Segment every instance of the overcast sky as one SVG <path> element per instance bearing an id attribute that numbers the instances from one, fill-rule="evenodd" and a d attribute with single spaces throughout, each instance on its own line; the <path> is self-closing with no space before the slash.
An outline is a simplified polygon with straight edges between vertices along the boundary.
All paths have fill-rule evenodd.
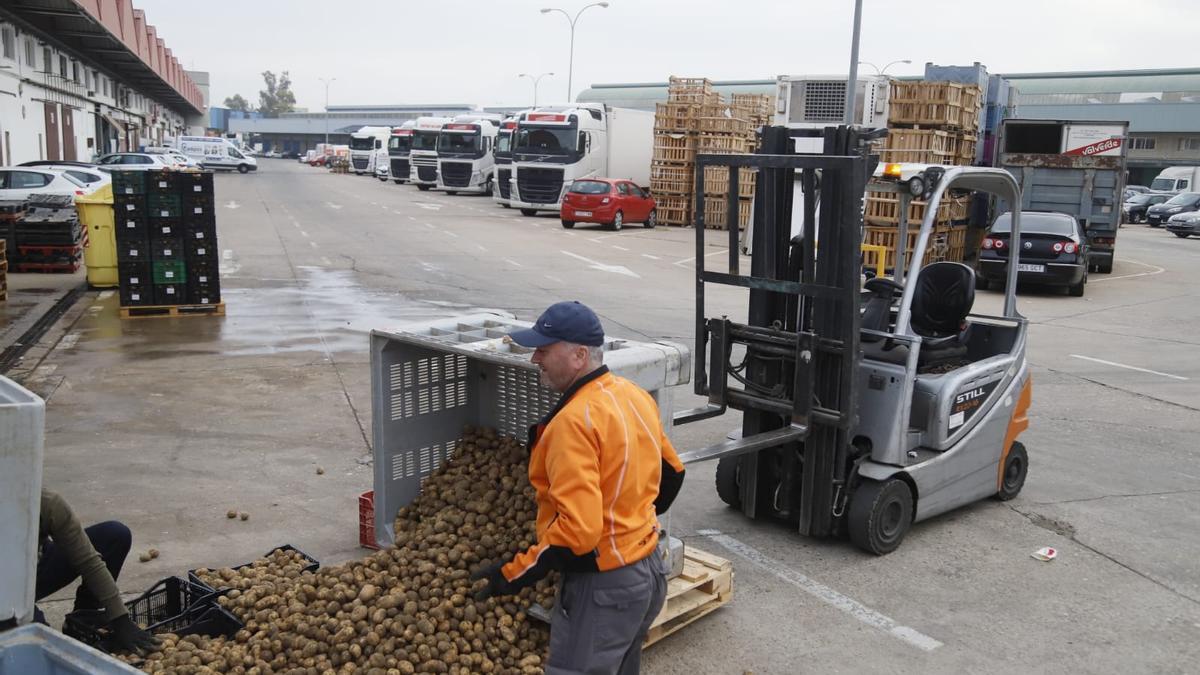
<path id="1" fill-rule="evenodd" d="M 563 14 L 540 14 L 542 6 L 562 7 L 574 14 L 587 0 L 477 0 L 473 2 L 414 2 L 406 0 L 211 0 L 200 3 L 175 0 L 134 0 L 186 69 L 210 71 L 212 104 L 238 92 L 256 104 L 264 70 L 290 71 L 298 106 L 323 110 L 325 89 L 318 78 L 336 78 L 329 93 L 331 105 L 452 103 L 522 105 L 532 99 L 532 84 L 517 74 L 557 73 L 541 80 L 539 102 L 563 101 L 567 94 L 569 27 Z M 985 64 L 991 73 L 1008 72 L 1196 67 L 1200 35 L 1200 3 L 1195 0 L 909 0 L 865 0 L 860 58 L 880 65 L 907 58 L 913 64 L 892 66 L 888 74 L 920 75 L 927 60 L 942 65 Z M 847 72 L 853 0 L 612 0 L 608 8 L 592 7 L 583 14 L 576 28 L 574 93 L 593 83 L 664 81 L 668 75 L 722 79 L 772 78 L 780 74 L 823 74 Z"/>

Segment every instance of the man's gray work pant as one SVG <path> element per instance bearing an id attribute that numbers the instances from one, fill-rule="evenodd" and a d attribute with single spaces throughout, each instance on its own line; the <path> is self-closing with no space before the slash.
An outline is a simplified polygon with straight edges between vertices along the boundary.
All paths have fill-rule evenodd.
<path id="1" fill-rule="evenodd" d="M 635 674 L 639 672 L 642 643 L 652 623 L 664 605 L 667 586 L 667 566 L 656 550 L 642 560 L 615 570 L 592 573 L 567 573 L 563 575 L 552 615 L 548 665 L 545 670 L 547 675 L 590 674 Z"/>

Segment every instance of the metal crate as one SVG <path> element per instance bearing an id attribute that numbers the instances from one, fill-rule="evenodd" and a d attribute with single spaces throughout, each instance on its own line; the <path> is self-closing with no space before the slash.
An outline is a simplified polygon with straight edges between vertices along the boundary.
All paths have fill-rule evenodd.
<path id="1" fill-rule="evenodd" d="M 491 313 L 470 315 L 406 326 L 392 331 L 371 331 L 371 354 L 376 542 L 385 548 L 394 542 L 393 523 L 397 511 L 418 496 L 423 481 L 451 456 L 465 425 L 487 426 L 524 441 L 528 428 L 552 409 L 559 396 L 539 383 L 538 369 L 529 361 L 533 351 L 502 339 L 514 330 L 531 326 L 508 315 Z M 665 430 L 671 428 L 672 408 L 669 387 L 690 382 L 690 356 L 687 347 L 669 342 L 637 342 L 606 337 L 604 363 L 616 374 L 638 384 L 655 398 Z"/>
<path id="2" fill-rule="evenodd" d="M 95 649 L 40 624 L 30 624 L 0 634 L 0 675 L 106 675 L 137 674 L 141 672 Z"/>
<path id="3" fill-rule="evenodd" d="M 32 619 L 34 604 L 44 435 L 44 403 L 42 399 L 7 378 L 0 376 L 0 541 L 5 542 L 0 548 L 0 622 L 15 618 L 20 624 Z"/>

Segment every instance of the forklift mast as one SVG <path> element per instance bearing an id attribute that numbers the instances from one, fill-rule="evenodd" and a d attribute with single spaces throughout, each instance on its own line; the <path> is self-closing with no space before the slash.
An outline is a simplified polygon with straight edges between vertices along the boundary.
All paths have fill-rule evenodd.
<path id="1" fill-rule="evenodd" d="M 685 463 L 719 458 L 718 476 L 736 476 L 736 503 L 747 516 L 777 518 L 796 523 L 801 534 L 820 536 L 835 534 L 845 507 L 853 466 L 869 449 L 852 446 L 857 417 L 855 389 L 859 356 L 862 213 L 863 194 L 878 160 L 869 154 L 868 143 L 880 133 L 842 125 L 823 130 L 793 130 L 783 127 L 764 127 L 760 150 L 754 155 L 698 155 L 696 181 L 696 305 L 695 392 L 708 398 L 707 406 L 676 414 L 676 425 L 720 415 L 730 408 L 743 412 L 741 437 L 680 454 Z M 730 225 L 728 272 L 705 270 L 704 179 L 706 167 L 727 167 L 728 183 L 727 223 L 737 223 L 739 167 L 756 170 L 750 274 L 740 274 L 738 227 Z M 732 285 L 750 290 L 747 324 L 708 316 L 705 305 L 706 284 Z M 822 154 L 796 154 L 794 136 L 824 136 Z M 797 178 L 802 196 L 802 233 L 791 236 Z"/>

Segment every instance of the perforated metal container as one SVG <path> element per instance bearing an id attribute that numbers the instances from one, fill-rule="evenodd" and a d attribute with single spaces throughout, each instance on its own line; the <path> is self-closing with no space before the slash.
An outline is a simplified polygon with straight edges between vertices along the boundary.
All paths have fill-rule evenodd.
<path id="1" fill-rule="evenodd" d="M 0 675 L 135 675 L 141 672 L 95 649 L 37 623 L 17 628 L 0 634 Z"/>
<path id="2" fill-rule="evenodd" d="M 423 481 L 451 455 L 465 425 L 487 426 L 524 441 L 529 427 L 550 411 L 559 396 L 539 383 L 538 369 L 529 361 L 533 351 L 502 339 L 512 331 L 532 325 L 503 314 L 474 314 L 371 333 L 371 354 L 376 542 L 383 548 L 394 543 L 393 522 L 397 511 L 418 496 Z M 672 408 L 669 387 L 690 382 L 689 349 L 676 343 L 627 341 L 608 337 L 605 344 L 604 362 L 615 374 L 631 380 L 653 395 L 658 404 L 664 428 L 670 431 Z"/>
<path id="3" fill-rule="evenodd" d="M 21 624 L 32 619 L 34 603 L 44 432 L 44 403 L 41 398 L 5 377 L 0 376 L 0 543 L 0 606 L 0 622 L 15 618 Z"/>

